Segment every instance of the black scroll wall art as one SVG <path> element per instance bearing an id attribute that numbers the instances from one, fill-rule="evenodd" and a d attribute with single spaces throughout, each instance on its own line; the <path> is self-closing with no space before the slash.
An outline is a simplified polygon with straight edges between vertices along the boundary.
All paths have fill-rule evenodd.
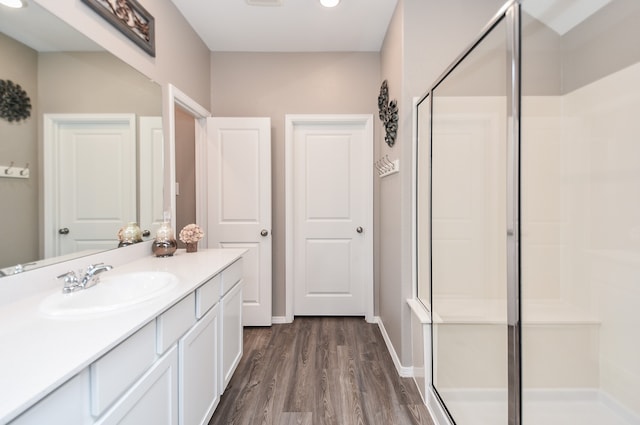
<path id="1" fill-rule="evenodd" d="M 385 128 L 385 141 L 389 147 L 393 146 L 396 139 L 398 127 L 398 109 L 396 99 L 389 101 L 389 93 L 387 80 L 384 80 L 381 86 L 378 98 L 379 117 Z"/>
<path id="2" fill-rule="evenodd" d="M 32 108 L 30 99 L 25 90 L 18 84 L 13 83 L 11 80 L 0 80 L 0 118 L 4 119 L 10 122 L 25 120 L 30 117 Z"/>

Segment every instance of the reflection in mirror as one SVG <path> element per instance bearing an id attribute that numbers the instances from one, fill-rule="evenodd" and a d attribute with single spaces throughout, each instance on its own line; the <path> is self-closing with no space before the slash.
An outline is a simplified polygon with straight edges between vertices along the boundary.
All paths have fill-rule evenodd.
<path id="1" fill-rule="evenodd" d="M 28 7 L 15 10 L 0 6 L 0 80 L 10 80 L 24 89 L 32 102 L 31 117 L 19 122 L 0 119 L 0 166 L 14 162 L 17 167 L 29 167 L 29 178 L 16 179 L 0 178 L 0 233 L 4 236 L 0 248 L 0 276 L 79 256 L 118 247 L 117 230 L 129 222 L 137 222 L 153 236 L 155 223 L 162 220 L 163 143 L 162 138 L 162 98 L 159 86 L 31 1 Z M 121 121 L 113 125 L 114 117 L 127 117 L 124 130 Z M 89 219 L 99 221 L 89 225 Z"/>

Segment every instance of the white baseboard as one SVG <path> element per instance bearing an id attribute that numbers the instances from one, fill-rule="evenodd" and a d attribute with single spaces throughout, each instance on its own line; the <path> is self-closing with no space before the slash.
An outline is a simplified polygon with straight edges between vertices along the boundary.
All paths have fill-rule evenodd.
<path id="1" fill-rule="evenodd" d="M 291 322 L 287 320 L 286 316 L 273 316 L 271 321 L 273 325 L 274 324 L 284 324 L 289 323 Z"/>
<path id="2" fill-rule="evenodd" d="M 402 366 L 402 365 L 385 328 L 382 320 L 379 316 L 375 316 L 373 322 L 377 324 L 380 330 L 388 350 L 392 358 L 395 367 L 400 377 L 413 377 L 413 367 L 406 367 Z"/>

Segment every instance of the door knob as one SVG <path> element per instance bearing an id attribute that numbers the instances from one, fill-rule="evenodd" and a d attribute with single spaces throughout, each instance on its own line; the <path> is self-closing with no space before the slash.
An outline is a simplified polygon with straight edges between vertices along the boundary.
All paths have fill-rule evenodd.
<path id="1" fill-rule="evenodd" d="M 59 234 L 64 235 L 69 234 L 70 230 L 69 229 L 65 227 L 66 228 L 60 228 L 58 231 Z"/>
<path id="2" fill-rule="evenodd" d="M 260 234 L 262 237 L 266 237 L 267 236 L 269 232 L 265 229 L 262 229 L 260 233 Z"/>
<path id="3" fill-rule="evenodd" d="M 357 233 L 363 233 L 363 228 L 360 226 L 356 228 Z"/>

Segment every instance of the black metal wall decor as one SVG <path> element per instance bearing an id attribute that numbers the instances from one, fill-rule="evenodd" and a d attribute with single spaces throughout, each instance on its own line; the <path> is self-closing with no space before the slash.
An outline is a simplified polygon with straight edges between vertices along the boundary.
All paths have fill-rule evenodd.
<path id="1" fill-rule="evenodd" d="M 398 126 L 398 109 L 396 99 L 389 101 L 389 94 L 387 80 L 384 80 L 381 86 L 378 98 L 379 118 L 383 122 L 385 129 L 385 141 L 390 148 L 394 145 L 397 134 Z"/>
<path id="2" fill-rule="evenodd" d="M 26 92 L 19 84 L 15 84 L 10 80 L 0 80 L 0 118 L 7 120 L 10 122 L 25 120 L 30 117 L 32 108 L 30 99 Z"/>
<path id="3" fill-rule="evenodd" d="M 147 52 L 150 56 L 155 57 L 155 22 L 153 16 L 148 13 L 136 0 L 81 0 L 87 5 L 109 22 L 140 47 Z"/>

